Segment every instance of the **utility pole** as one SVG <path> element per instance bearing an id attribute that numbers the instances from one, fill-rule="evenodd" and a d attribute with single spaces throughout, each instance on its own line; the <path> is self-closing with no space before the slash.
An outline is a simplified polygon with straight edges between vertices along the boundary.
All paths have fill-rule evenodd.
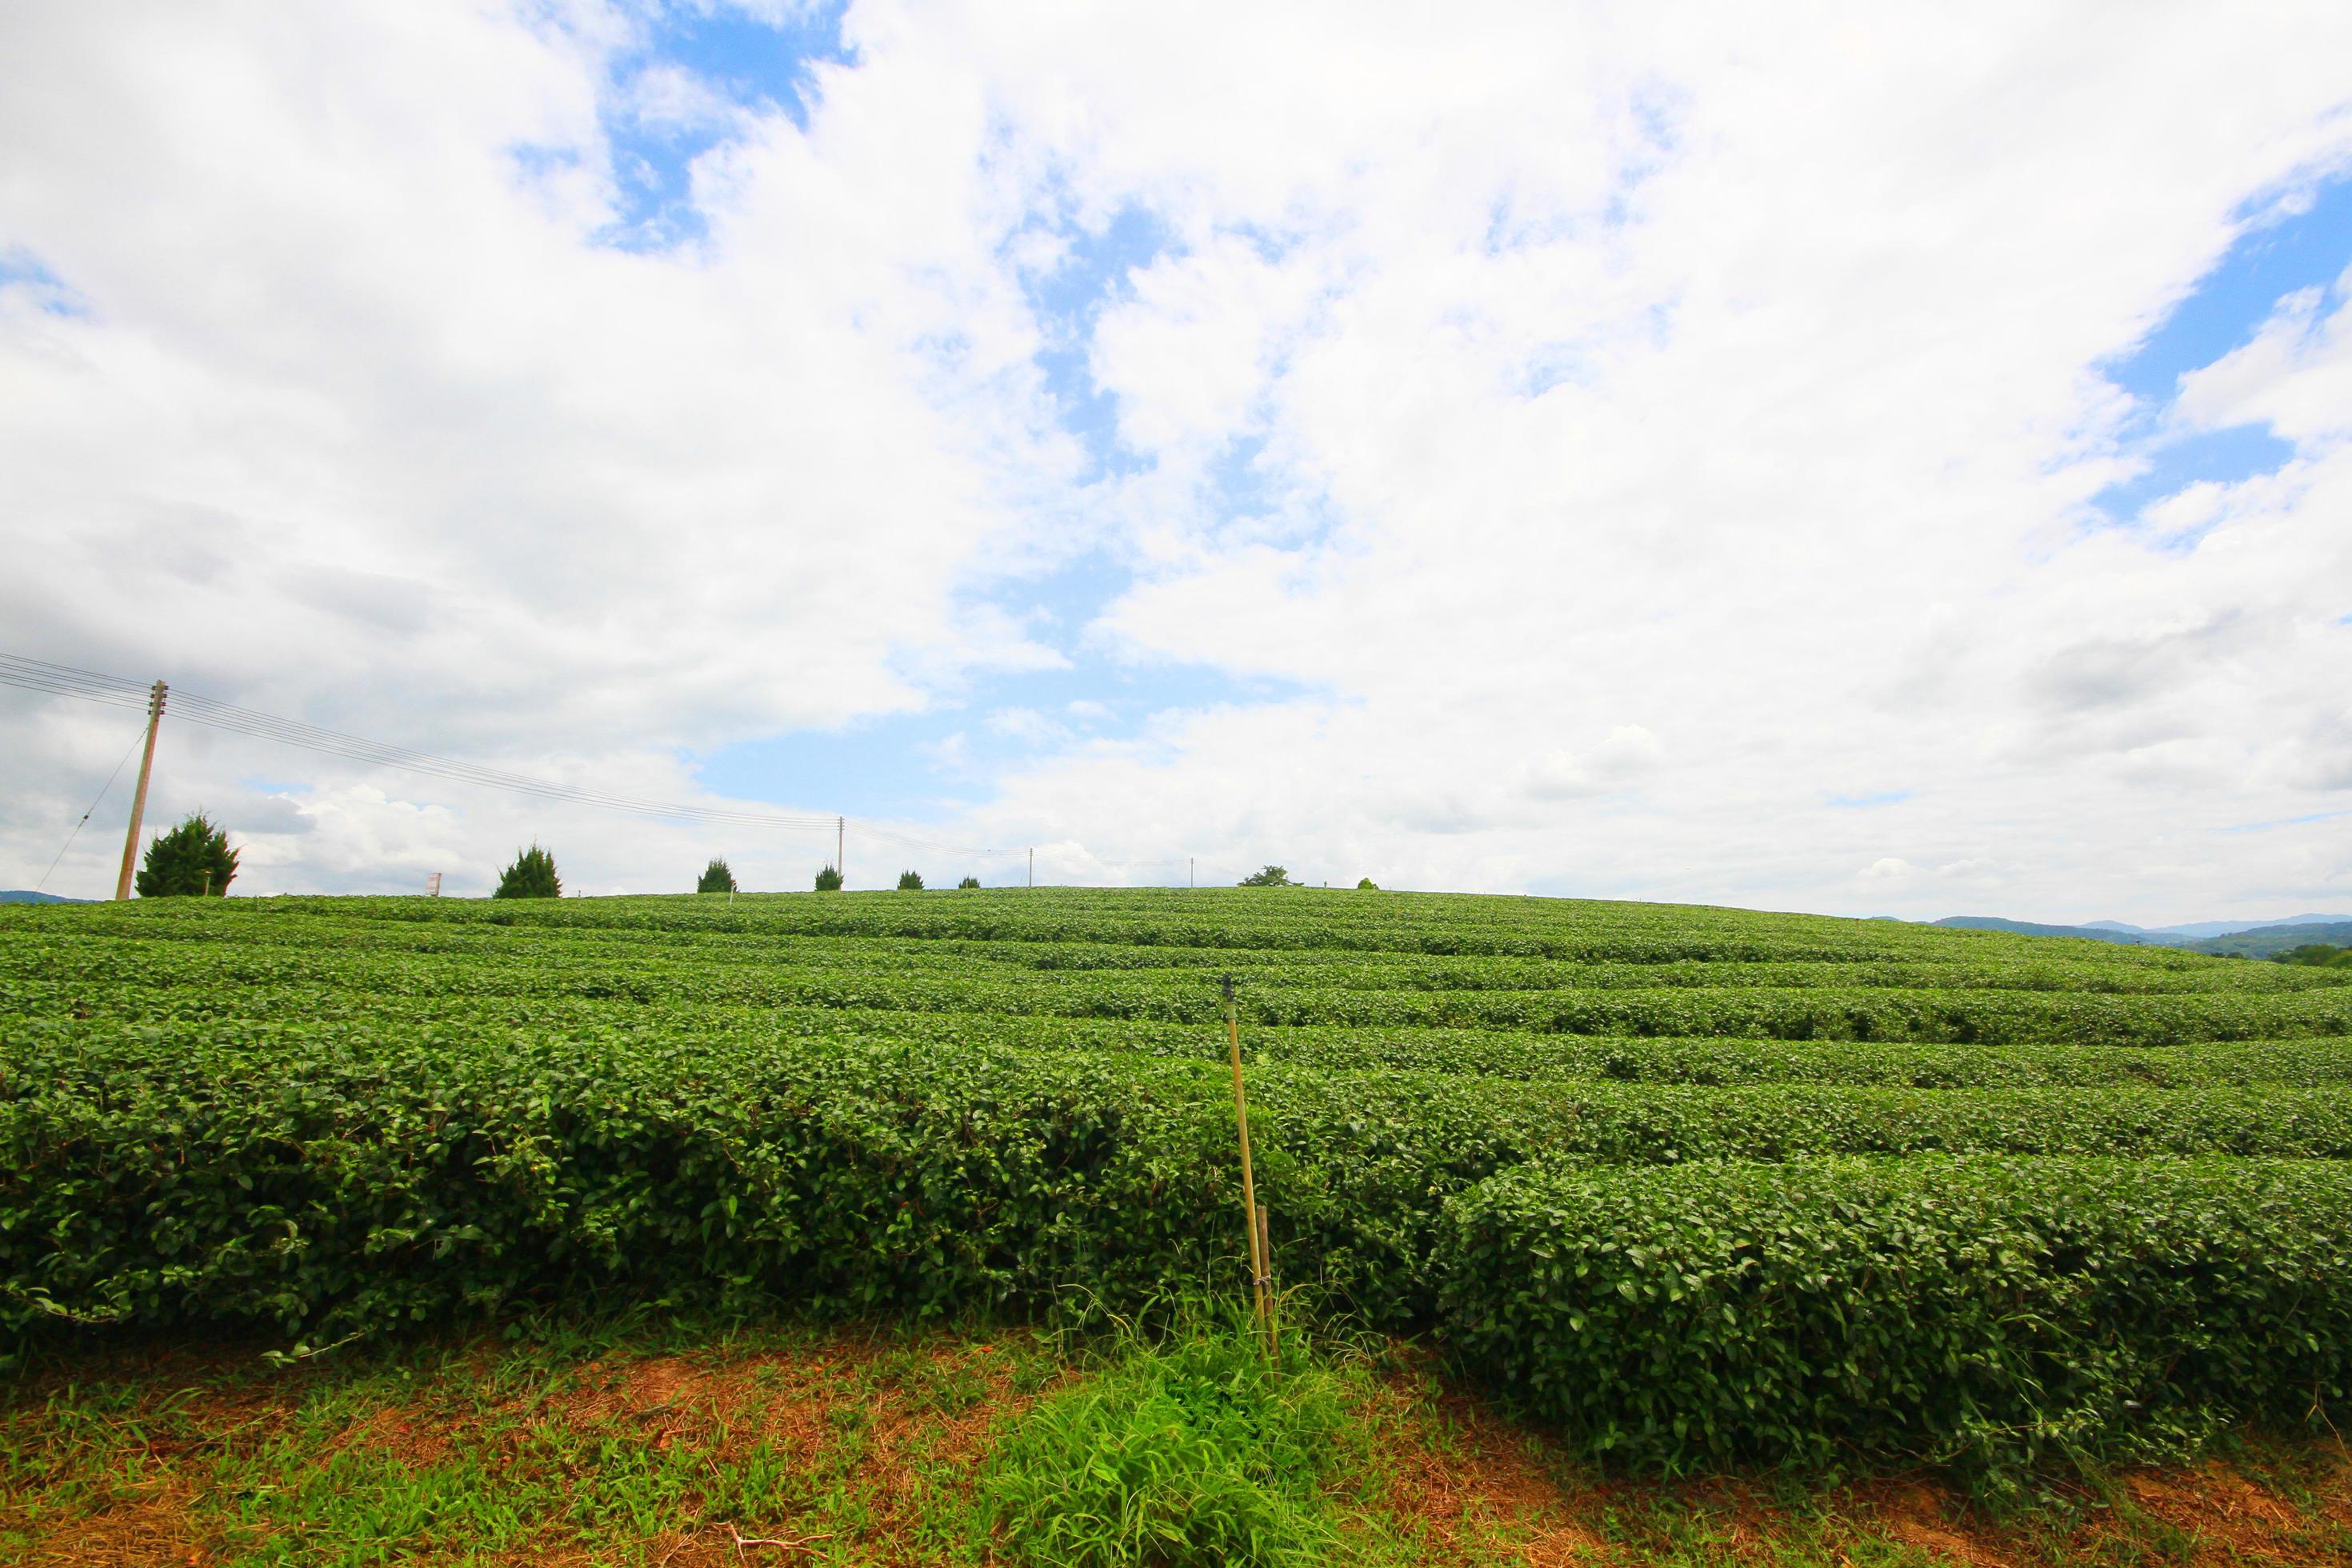
<path id="1" fill-rule="evenodd" d="M 1027 886 L 1034 889 L 1034 851 L 1033 847 L 1027 850 Z"/>
<path id="2" fill-rule="evenodd" d="M 1195 858 L 1188 856 L 1188 890 L 1193 889 L 1196 886 L 1195 878 Z"/>
<path id="3" fill-rule="evenodd" d="M 836 826 L 837 841 L 835 868 L 837 874 L 843 875 L 845 889 L 845 816 L 837 816 Z"/>
<path id="4" fill-rule="evenodd" d="M 131 899 L 131 885 L 158 731 L 167 695 L 167 685 L 159 679 L 151 689 L 148 721 L 142 763 L 133 799 L 115 895 L 118 901 Z"/>

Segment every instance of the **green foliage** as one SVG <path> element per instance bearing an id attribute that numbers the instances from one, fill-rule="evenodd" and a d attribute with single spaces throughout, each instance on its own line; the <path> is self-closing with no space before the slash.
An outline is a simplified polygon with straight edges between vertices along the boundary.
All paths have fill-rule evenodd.
<path id="1" fill-rule="evenodd" d="M 2344 1398 L 2352 1360 L 2352 1169 L 2337 1162 L 1918 1159 L 1895 1162 L 1826 1160 L 1779 1166 L 1723 1163 L 1632 1173 L 1528 1163 L 1454 1200 L 1439 1267 L 1448 1336 L 1467 1363 L 1515 1389 L 1591 1452 L 1633 1465 L 1675 1468 L 1728 1461 L 1830 1463 L 1843 1451 L 1906 1456 L 1983 1468 L 2189 1446 L 2224 1417 L 2298 1422 Z"/>
<path id="2" fill-rule="evenodd" d="M 966 875 L 957 884 L 959 890 L 979 889 L 982 884 L 976 876 Z"/>
<path id="3" fill-rule="evenodd" d="M 194 813 L 151 842 L 135 879 L 135 890 L 141 898 L 187 896 L 225 896 L 236 872 L 240 852 L 228 847 L 226 830 L 214 825 L 205 813 Z"/>
<path id="4" fill-rule="evenodd" d="M 725 859 L 714 858 L 709 863 L 698 879 L 696 889 L 697 893 L 732 892 L 738 891 L 738 885 Z"/>
<path id="5" fill-rule="evenodd" d="M 1357 885 L 1358 890 L 1378 890 L 1378 885 L 1369 876 L 1360 879 Z"/>
<path id="6" fill-rule="evenodd" d="M 1321 1564 L 1341 1552 L 1344 1531 L 1325 1481 L 1349 1463 L 1365 1461 L 1362 1426 L 1349 1418 L 1345 1382 L 1287 1340 L 1272 1363 L 1246 1316 L 1229 1315 L 1223 1323 L 1187 1331 L 1161 1344 L 1129 1339 L 1111 1364 L 1092 1379 L 1045 1396 L 992 1449 L 980 1481 L 982 1514 L 1018 1561 L 1071 1568 L 1117 1568 L 1144 1564 Z"/>
<path id="7" fill-rule="evenodd" d="M 896 886 L 898 890 L 923 890 L 925 884 L 919 872 L 910 869 L 903 871 L 899 874 Z"/>
<path id="8" fill-rule="evenodd" d="M 551 853 L 534 843 L 529 848 L 520 851 L 515 860 L 502 870 L 492 898 L 500 900 L 550 898 L 561 897 L 561 884 Z"/>
<path id="9" fill-rule="evenodd" d="M 844 879 L 841 872 L 829 863 L 820 869 L 814 879 L 814 891 L 837 891 L 842 889 Z"/>
<path id="10" fill-rule="evenodd" d="M 2323 943 L 2310 943 L 2286 950 L 2273 955 L 2277 963 L 2325 968 L 2352 968 L 2352 947 L 2336 947 Z"/>
<path id="11" fill-rule="evenodd" d="M 1289 887 L 1299 885 L 1291 881 L 1285 868 L 1268 863 L 1258 871 L 1243 878 L 1237 885 L 1244 887 Z"/>
<path id="12" fill-rule="evenodd" d="M 1257 894 L 1056 889 L 1013 900 L 351 900 L 0 909 L 0 1352 L 100 1338 L 109 1327 L 206 1334 L 259 1329 L 296 1346 L 606 1295 L 738 1305 L 782 1299 L 822 1312 L 1129 1311 L 1173 1289 L 1240 1285 L 1232 1095 L 1216 979 L 1238 975 L 1260 1197 L 1272 1207 L 1277 1275 L 1304 1298 L 1387 1331 L 1444 1323 L 1466 1358 L 1611 1458 L 1664 1466 L 1738 1457 L 1929 1456 L 1997 1466 L 2083 1447 L 2188 1444 L 2210 1419 L 2342 1415 L 2345 1177 L 2352 1150 L 2352 974 L 2152 949 L 1722 910 L 1301 889 Z"/>

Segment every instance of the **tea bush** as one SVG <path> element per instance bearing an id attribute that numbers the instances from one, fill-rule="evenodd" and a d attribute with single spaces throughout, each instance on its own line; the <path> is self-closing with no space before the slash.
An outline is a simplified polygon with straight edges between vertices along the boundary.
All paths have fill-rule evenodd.
<path id="1" fill-rule="evenodd" d="M 1097 1312 L 1242 1282 L 1232 1104 L 1217 981 L 1237 976 L 1258 1174 L 1284 1289 L 1372 1327 L 1443 1330 L 1465 1360 L 1611 1460 L 1656 1466 L 1879 1453 L 2006 1466 L 2082 1447 L 2186 1446 L 2213 1420 L 2328 1416 L 2347 1363 L 2335 1258 L 2352 1158 L 2352 973 L 2090 942 L 1706 909 L 1275 888 L 1207 890 L 967 889 L 939 901 L 881 893 L 585 900 L 244 899 L 0 909 L 0 1357 L 69 1352 L 120 1330 L 257 1331 L 305 1344 L 596 1296 L 774 1303 L 825 1313 Z"/>
<path id="2" fill-rule="evenodd" d="M 1774 1166 L 1720 1161 L 1670 1170 L 1606 1171 L 1530 1163 L 1499 1174 L 1454 1200 L 1439 1266 L 1444 1328 L 1464 1360 L 1566 1426 L 1593 1453 L 1668 1469 L 1735 1460 L 1823 1462 L 1853 1451 L 2006 1468 L 2053 1456 L 2168 1449 L 2232 1416 L 2301 1422 L 2344 1398 L 2352 1359 L 2352 1166 L 2265 1160 L 1918 1159 L 1887 1162 L 1840 1159 Z"/>

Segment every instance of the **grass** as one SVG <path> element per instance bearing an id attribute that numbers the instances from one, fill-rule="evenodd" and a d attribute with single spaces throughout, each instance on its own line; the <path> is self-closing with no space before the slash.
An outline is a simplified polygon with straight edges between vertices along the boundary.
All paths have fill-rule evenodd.
<path id="1" fill-rule="evenodd" d="M 1232 1316 L 1194 1313 L 1175 1331 L 1075 1342 L 1001 1324 L 940 1330 L 619 1318 L 537 1321 L 501 1339 L 411 1342 L 277 1367 L 246 1349 L 147 1351 L 36 1373 L 0 1399 L 0 1562 L 31 1564 L 615 1563 L 678 1568 L 727 1563 L 1566 1563 L 1899 1568 L 1945 1562 L 2132 1564 L 2352 1562 L 2352 1470 L 2337 1446 L 2247 1440 L 2203 1468 L 2085 1477 L 2015 1519 L 1986 1520 L 1929 1477 L 1892 1477 L 1826 1489 L 1786 1475 L 1647 1485 L 1593 1475 L 1447 1383 L 1426 1353 L 1396 1342 L 1286 1340 L 1277 1369 Z"/>
<path id="2" fill-rule="evenodd" d="M 1319 1358 L 1300 1334 L 1288 1331 L 1272 1352 L 1245 1316 L 1226 1314 L 1185 1325 L 1163 1341 L 1125 1336 L 1092 1375 L 1051 1393 L 1003 1436 L 982 1468 L 979 1492 L 982 1513 L 1009 1556 L 1051 1568 L 1109 1568 L 1130 1563 L 1234 1563 L 1273 1568 L 1342 1561 L 1407 1561 L 1416 1554 L 1375 1516 L 1377 1448 L 1362 1411 L 1373 1389 L 1362 1363 Z"/>

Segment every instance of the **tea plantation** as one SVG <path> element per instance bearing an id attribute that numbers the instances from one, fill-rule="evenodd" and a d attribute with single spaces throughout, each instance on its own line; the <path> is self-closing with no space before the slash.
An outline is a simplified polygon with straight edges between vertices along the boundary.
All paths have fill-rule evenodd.
<path id="1" fill-rule="evenodd" d="M 1237 977 L 1260 1191 L 1295 1310 L 1432 1336 L 1472 1374 L 1596 1456 L 1646 1468 L 1861 1456 L 1979 1465 L 2183 1448 L 2222 1424 L 2340 1425 L 2352 1366 L 2352 972 L 1927 927 L 1654 905 L 1278 889 L 966 891 L 552 900 L 210 900 L 0 910 L 0 1357 L 55 1359 L 129 1333 L 265 1335 L 300 1347 L 614 1293 L 843 1314 L 1087 1313 L 1243 1282 L 1231 1092 L 1216 982 Z"/>

